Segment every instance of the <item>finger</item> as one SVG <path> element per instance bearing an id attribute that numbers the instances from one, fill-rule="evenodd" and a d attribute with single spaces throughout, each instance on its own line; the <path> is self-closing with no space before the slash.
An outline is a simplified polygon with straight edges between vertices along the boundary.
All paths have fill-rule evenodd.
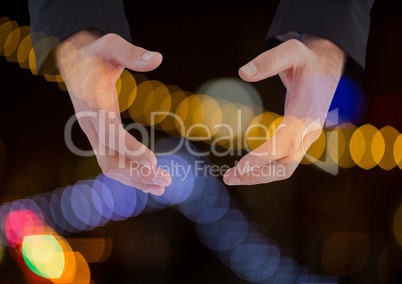
<path id="1" fill-rule="evenodd" d="M 157 161 L 156 157 L 152 151 L 147 147 L 139 141 L 128 132 L 119 125 L 116 133 L 111 136 L 109 135 L 109 140 L 107 146 L 115 150 L 128 158 L 132 161 L 139 161 L 140 165 L 154 167 L 157 165 Z"/>
<path id="2" fill-rule="evenodd" d="M 159 196 L 163 194 L 165 189 L 163 186 L 154 185 L 150 184 L 145 184 L 136 182 L 118 174 L 114 173 L 110 173 L 106 175 L 108 176 L 108 177 L 118 181 L 126 185 L 143 191 L 146 193 L 151 193 L 151 194 Z"/>
<path id="3" fill-rule="evenodd" d="M 94 51 L 98 54 L 102 56 L 106 61 L 109 61 L 125 67 L 132 70 L 142 72 L 150 71 L 155 69 L 161 64 L 162 60 L 162 55 L 158 52 L 150 51 L 145 49 L 141 47 L 136 46 L 127 41 L 118 35 L 114 34 L 107 34 L 97 41 L 94 42 Z"/>
<path id="4" fill-rule="evenodd" d="M 261 54 L 239 69 L 239 75 L 243 80 L 251 82 L 259 81 L 273 76 L 281 72 L 301 65 L 310 51 L 304 44 L 297 40 L 289 40 Z"/>
<path id="5" fill-rule="evenodd" d="M 91 147 L 104 150 L 107 148 L 131 159 L 132 160 L 139 161 L 141 165 L 148 166 L 157 166 L 157 160 L 153 152 L 129 133 L 123 126 L 121 122 L 120 115 L 113 112 L 100 112 L 98 116 L 90 120 L 97 133 L 97 137 L 91 137 L 90 141 L 94 141 L 96 143 Z"/>
<path id="6" fill-rule="evenodd" d="M 240 173 L 248 172 L 252 170 L 253 167 L 261 167 L 271 162 L 293 154 L 294 153 L 303 146 L 303 138 L 306 134 L 306 126 L 303 120 L 290 115 L 285 115 L 279 125 L 272 124 L 269 128 L 267 135 L 273 134 L 271 138 L 254 150 L 245 155 L 239 162 L 237 166 Z"/>
<path id="7" fill-rule="evenodd" d="M 238 178 L 242 175 L 239 172 L 237 167 L 233 167 L 231 168 L 230 168 L 224 173 L 223 178 L 224 183 L 228 185 L 236 185 L 240 184 L 240 179 Z"/>
<path id="8" fill-rule="evenodd" d="M 240 159 L 236 167 L 240 173 L 244 173 L 252 171 L 255 167 L 261 167 L 271 162 L 282 158 L 289 155 L 293 154 L 297 148 L 301 145 L 301 141 L 298 140 L 297 134 L 291 131 L 279 131 L 271 138 L 260 146 L 254 150 L 250 152 Z"/>
<path id="9" fill-rule="evenodd" d="M 164 187 L 170 185 L 172 181 L 170 174 L 165 170 L 159 167 L 155 167 L 143 166 L 137 161 L 130 161 L 125 157 L 117 153 L 117 155 L 112 155 L 109 153 L 106 155 L 97 155 L 98 161 L 104 175 L 111 174 L 115 176 L 119 176 L 133 181 L 139 183 L 162 186 Z"/>
<path id="10" fill-rule="evenodd" d="M 283 180 L 290 178 L 300 163 L 302 156 L 299 151 L 298 153 L 285 157 L 281 159 L 268 164 L 261 167 L 255 168 L 252 171 L 242 174 L 239 173 L 236 168 L 232 168 L 227 171 L 224 176 L 224 182 L 228 185 L 248 185 L 263 184 Z"/>
<path id="11" fill-rule="evenodd" d="M 151 184 L 162 186 L 166 186 L 171 185 L 172 179 L 168 171 L 158 167 L 149 166 L 147 159 L 144 164 L 144 159 L 141 155 L 134 157 L 138 159 L 135 160 L 123 153 L 123 154 L 116 150 L 106 146 L 98 140 L 98 137 L 95 137 L 94 141 L 90 141 L 92 147 L 95 151 L 98 163 L 104 175 L 112 173 L 133 181 L 138 183 Z"/>

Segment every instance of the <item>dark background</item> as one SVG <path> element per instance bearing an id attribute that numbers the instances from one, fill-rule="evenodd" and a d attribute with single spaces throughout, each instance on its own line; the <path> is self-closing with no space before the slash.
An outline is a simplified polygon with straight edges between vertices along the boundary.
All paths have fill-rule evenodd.
<path id="1" fill-rule="evenodd" d="M 258 222 L 281 247 L 288 248 L 295 260 L 308 268 L 311 273 L 325 274 L 321 264 L 322 246 L 333 232 L 357 232 L 367 234 L 371 241 L 369 259 L 356 274 L 340 278 L 342 283 L 402 283 L 402 249 L 398 246 L 392 246 L 395 242 L 392 229 L 392 219 L 402 199 L 402 173 L 399 167 L 386 171 L 378 167 L 368 170 L 355 167 L 342 171 L 335 177 L 308 166 L 300 166 L 289 180 L 264 185 L 227 189 L 243 203 L 251 220 Z M 236 76 L 238 68 L 263 51 L 263 42 L 276 8 L 278 1 L 228 1 L 213 2 L 173 1 L 160 3 L 156 1 L 126 1 L 126 10 L 135 44 L 164 54 L 164 61 L 158 69 L 145 75 L 150 79 L 156 79 L 192 92 L 206 80 L 217 77 Z M 0 203 L 64 187 L 97 174 L 99 169 L 93 160 L 84 160 L 70 153 L 64 143 L 63 133 L 65 122 L 74 112 L 67 93 L 60 90 L 56 83 L 47 82 L 42 76 L 33 76 L 30 71 L 0 56 L 0 138 L 7 148 L 7 172 L 0 180 Z M 112 224 L 82 234 L 77 237 L 109 238 L 113 240 L 113 251 L 108 261 L 90 265 L 93 280 L 97 283 L 245 283 L 226 267 L 197 239 L 193 224 L 174 209 L 167 209 Z M 372 22 L 367 54 L 367 65 L 364 73 L 353 76 L 361 85 L 365 93 L 367 104 L 361 124 L 369 123 L 379 128 L 390 124 L 402 133 L 402 31 L 401 7 L 393 1 L 376 1 L 372 11 Z M 277 77 L 254 84 L 262 96 L 265 109 L 279 113 L 282 111 L 281 83 Z M 25 283 L 23 274 L 8 251 L 0 266 L 0 283 Z M 2 3 L 0 15 L 16 21 L 21 26 L 29 24 L 26 0 L 6 5 Z M 390 244 L 392 248 L 388 256 L 386 269 L 378 273 L 379 257 Z M 77 128 L 76 139 L 86 145 L 84 135 Z"/>

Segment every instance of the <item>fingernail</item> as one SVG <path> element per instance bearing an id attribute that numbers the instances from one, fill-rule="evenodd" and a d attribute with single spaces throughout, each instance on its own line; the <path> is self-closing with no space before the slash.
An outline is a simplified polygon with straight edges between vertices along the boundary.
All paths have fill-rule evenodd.
<path id="1" fill-rule="evenodd" d="M 154 195 L 158 195 L 159 196 L 160 195 L 158 191 L 157 190 L 153 188 L 149 188 L 148 191 L 150 193 Z"/>
<path id="2" fill-rule="evenodd" d="M 145 167 L 151 168 L 151 164 L 148 160 L 142 159 L 144 160 L 140 160 L 140 164 Z"/>
<path id="3" fill-rule="evenodd" d="M 229 179 L 227 183 L 229 185 L 240 185 L 241 183 L 240 179 L 236 177 L 233 177 L 229 178 Z"/>
<path id="4" fill-rule="evenodd" d="M 159 53 L 157 52 L 148 51 L 144 53 L 142 57 L 142 60 L 145 61 L 149 62 L 150 61 Z"/>
<path id="5" fill-rule="evenodd" d="M 240 68 L 240 71 L 246 75 L 247 77 L 251 77 L 255 75 L 257 73 L 257 69 L 254 63 L 250 62 L 249 63 Z"/>
<path id="6" fill-rule="evenodd" d="M 164 186 L 164 187 L 169 185 L 169 182 L 167 180 L 163 179 L 156 179 L 155 182 L 155 184 L 160 186 Z"/>

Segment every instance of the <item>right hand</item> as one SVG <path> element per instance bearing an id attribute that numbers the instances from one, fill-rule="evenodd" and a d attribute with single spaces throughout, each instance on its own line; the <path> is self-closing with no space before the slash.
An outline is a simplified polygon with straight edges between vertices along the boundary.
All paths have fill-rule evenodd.
<path id="1" fill-rule="evenodd" d="M 103 173 L 107 176 L 125 184 L 156 195 L 163 194 L 165 187 L 171 183 L 171 177 L 168 172 L 157 166 L 157 159 L 153 153 L 124 129 L 121 121 L 116 84 L 117 80 L 125 68 L 140 72 L 150 71 L 158 67 L 162 61 L 162 55 L 157 52 L 152 52 L 131 44 L 116 34 L 107 34 L 103 36 L 96 30 L 83 30 L 71 36 L 61 43 L 56 50 L 56 59 L 60 72 L 69 92 L 80 126 L 86 135 L 95 153 L 99 165 Z M 93 116 L 78 116 L 80 112 L 89 112 L 98 114 Z M 101 111 L 104 114 L 100 120 Z"/>

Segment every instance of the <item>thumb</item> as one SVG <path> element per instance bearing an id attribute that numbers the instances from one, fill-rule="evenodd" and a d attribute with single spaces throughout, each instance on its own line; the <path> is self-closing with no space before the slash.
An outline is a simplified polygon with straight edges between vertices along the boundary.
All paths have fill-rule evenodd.
<path id="1" fill-rule="evenodd" d="M 292 39 L 285 42 L 261 54 L 239 69 L 239 75 L 243 80 L 251 82 L 259 81 L 275 75 L 281 72 L 292 68 L 301 66 L 305 61 L 305 59 L 310 51 L 302 42 Z"/>
<path id="2" fill-rule="evenodd" d="M 158 52 L 150 51 L 132 44 L 116 34 L 107 34 L 98 40 L 94 43 L 95 53 L 103 57 L 107 61 L 117 64 L 134 71 L 143 72 L 150 71 L 155 69 L 161 64 L 162 60 L 162 55 Z"/>

